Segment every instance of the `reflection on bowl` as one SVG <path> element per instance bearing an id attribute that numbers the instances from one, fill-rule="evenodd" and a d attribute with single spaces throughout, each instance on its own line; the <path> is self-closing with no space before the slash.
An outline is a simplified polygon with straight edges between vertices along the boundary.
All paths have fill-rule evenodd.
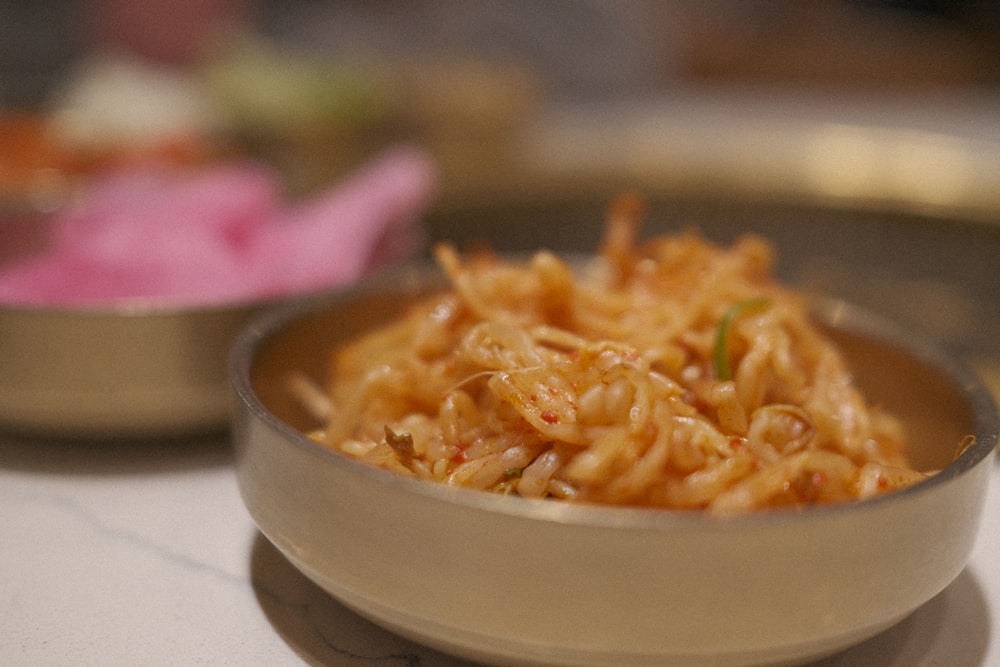
<path id="1" fill-rule="evenodd" d="M 285 376 L 297 371 L 322 383 L 329 352 L 337 342 L 398 315 L 411 299 L 439 280 L 435 272 L 413 267 L 338 293 L 268 313 L 246 329 L 231 352 L 229 372 L 237 405 L 234 420 L 238 481 L 246 506 L 261 530 L 296 567 L 346 605 L 391 630 L 444 651 L 492 664 L 629 665 L 743 665 L 804 662 L 844 649 L 896 623 L 946 587 L 964 567 L 975 538 L 1000 422 L 993 399 L 968 371 L 929 346 L 843 302 L 826 303 L 819 314 L 841 346 L 866 393 L 909 423 L 913 465 L 942 472 L 904 491 L 860 503 L 721 519 L 696 513 L 586 506 L 495 495 L 400 477 L 324 450 L 302 435 L 311 422 L 285 389 Z M 977 441 L 953 460 L 955 443 L 973 433 Z"/>

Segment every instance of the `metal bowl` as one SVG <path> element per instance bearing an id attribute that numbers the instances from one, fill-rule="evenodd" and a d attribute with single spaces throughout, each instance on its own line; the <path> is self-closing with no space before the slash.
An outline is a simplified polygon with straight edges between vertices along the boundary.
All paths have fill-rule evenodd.
<path id="1" fill-rule="evenodd" d="M 113 304 L 88 306 L 66 306 L 0 303 L 0 432 L 19 436 L 74 439 L 172 437 L 222 432 L 229 427 L 229 389 L 226 374 L 226 356 L 239 331 L 253 316 L 275 304 L 274 300 L 205 305 L 174 305 L 148 298 Z M 44 247 L 49 235 L 51 216 L 28 203 L 0 204 L 0 263 L 26 257 Z"/>
<path id="2" fill-rule="evenodd" d="M 268 313 L 246 329 L 232 350 L 229 369 L 235 402 L 234 433 L 238 482 L 244 502 L 262 532 L 298 569 L 348 607 L 388 629 L 440 650 L 491 664 L 608 665 L 744 665 L 804 663 L 857 644 L 900 621 L 947 586 L 965 566 L 977 532 L 1000 423 L 993 397 L 963 366 L 930 345 L 844 302 L 826 302 L 818 315 L 844 349 L 863 389 L 905 420 L 911 431 L 913 464 L 942 472 L 906 490 L 865 502 L 720 519 L 698 513 L 586 506 L 495 495 L 409 479 L 350 460 L 310 442 L 302 432 L 311 422 L 285 390 L 285 376 L 294 370 L 322 381 L 329 352 L 338 341 L 398 315 L 410 300 L 437 281 L 436 273 L 414 267 L 330 296 Z M 977 441 L 954 459 L 956 442 L 973 433 Z"/>
<path id="3" fill-rule="evenodd" d="M 150 305 L 120 306 L 104 308 L 44 308 L 0 306 L 0 430 L 29 436 L 91 439 L 106 438 L 169 437 L 225 430 L 229 424 L 229 390 L 226 375 L 226 356 L 241 327 L 269 304 L 257 303 L 213 307 L 183 308 Z"/>

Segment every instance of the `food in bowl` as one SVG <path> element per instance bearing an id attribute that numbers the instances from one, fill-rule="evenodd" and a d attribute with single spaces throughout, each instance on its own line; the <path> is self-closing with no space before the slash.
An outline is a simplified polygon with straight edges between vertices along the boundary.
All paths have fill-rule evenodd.
<path id="1" fill-rule="evenodd" d="M 376 156 L 350 176 L 303 202 L 284 202 L 277 175 L 264 165 L 243 161 L 183 170 L 158 164 L 141 164 L 92 176 L 70 203 L 53 213 L 44 228 L 48 232 L 31 252 L 0 265 L 0 304 L 35 307 L 91 308 L 153 303 L 162 307 L 230 305 L 279 298 L 338 286 L 381 264 L 401 260 L 421 245 L 417 222 L 434 196 L 436 177 L 433 162 L 424 151 L 399 145 Z"/>
<path id="2" fill-rule="evenodd" d="M 613 205 L 599 256 L 579 270 L 550 252 L 539 252 L 525 262 L 505 261 L 486 252 L 464 259 L 447 244 L 436 248 L 436 257 L 451 286 L 412 305 L 403 317 L 336 348 L 327 391 L 300 381 L 295 385 L 322 422 L 310 437 L 334 451 L 400 474 L 458 486 L 529 497 L 604 504 L 704 510 L 720 514 L 866 499 L 909 486 L 933 473 L 914 469 L 907 461 L 905 428 L 896 417 L 863 395 L 837 346 L 812 319 L 808 299 L 773 279 L 773 250 L 762 238 L 744 237 L 729 247 L 714 245 L 695 233 L 657 237 L 639 244 L 642 202 L 627 195 Z"/>
<path id="3" fill-rule="evenodd" d="M 331 350 L 400 319 L 419 301 L 450 287 L 437 267 L 415 264 L 374 276 L 345 290 L 269 311 L 244 329 L 230 355 L 236 476 L 245 506 L 260 530 L 294 566 L 343 604 L 388 629 L 435 648 L 486 664 L 738 666 L 806 663 L 856 644 L 897 623 L 948 586 L 965 566 L 977 535 L 1000 423 L 993 397 L 963 365 L 914 334 L 840 300 L 820 300 L 814 319 L 838 347 L 860 391 L 906 427 L 908 462 L 917 471 L 940 471 L 901 490 L 865 500 L 732 514 L 558 501 L 456 487 L 389 470 L 344 455 L 308 437 L 318 419 L 286 382 L 315 388 L 325 382 Z M 976 438 L 955 457 L 955 446 L 971 433 Z"/>

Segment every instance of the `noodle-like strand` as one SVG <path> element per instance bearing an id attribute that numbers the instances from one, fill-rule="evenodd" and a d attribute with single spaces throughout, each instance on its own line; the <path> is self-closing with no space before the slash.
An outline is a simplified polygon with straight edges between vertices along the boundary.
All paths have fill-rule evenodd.
<path id="1" fill-rule="evenodd" d="M 434 252 L 453 289 L 419 303 L 405 318 L 336 350 L 328 402 L 309 400 L 330 416 L 315 438 L 341 453 L 396 471 L 449 484 L 535 498 L 732 513 L 866 498 L 916 482 L 927 475 L 907 468 L 902 428 L 894 418 L 868 403 L 855 385 L 838 350 L 810 320 L 804 301 L 772 278 L 773 249 L 761 239 L 747 236 L 729 247 L 715 246 L 693 232 L 637 242 L 642 203 L 628 197 L 613 205 L 600 255 L 591 265 L 575 268 L 551 253 L 541 252 L 522 265 L 487 254 L 464 256 L 445 244 Z"/>

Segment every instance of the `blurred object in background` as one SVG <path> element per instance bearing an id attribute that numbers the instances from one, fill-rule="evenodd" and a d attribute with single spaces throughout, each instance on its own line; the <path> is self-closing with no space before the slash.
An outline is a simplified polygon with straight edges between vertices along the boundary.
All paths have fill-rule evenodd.
<path id="1" fill-rule="evenodd" d="M 213 113 L 185 69 L 219 35 L 245 24 L 249 4 L 240 0 L 155 0 L 123 1 L 17 0 L 0 4 L 0 216 L 4 217 L 5 232 L 22 229 L 0 251 L 5 258 L 28 243 L 21 237 L 33 237 L 30 221 L 65 204 L 80 177 L 131 163 L 155 162 L 170 165 L 196 165 L 218 158 L 224 151 L 216 140 Z"/>
<path id="2" fill-rule="evenodd" d="M 626 137 L 630 117 L 653 105 L 666 114 L 687 104 L 699 129 L 714 123 L 739 133 L 743 143 L 774 143 L 740 121 L 749 115 L 746 91 L 761 92 L 756 108 L 796 121 L 803 107 L 823 110 L 809 120 L 872 118 L 907 129 L 906 119 L 870 104 L 889 100 L 913 113 L 925 108 L 923 95 L 933 88 L 939 101 L 967 100 L 970 109 L 987 119 L 1000 91 L 1000 2 L 822 0 L 810 3 L 629 0 L 508 0 L 503 3 L 471 3 L 460 0 L 205 0 L 42 0 L 35 4 L 17 0 L 0 8 L 0 26 L 2 69 L 0 108 L 35 98 L 28 111 L 50 119 L 58 136 L 93 153 L 144 152 L 149 141 L 190 157 L 213 157 L 230 150 L 260 157 L 280 170 L 291 193 L 305 194 L 322 187 L 395 140 L 424 144 L 439 161 L 444 199 L 543 195 L 559 182 L 560 174 L 546 174 L 530 144 L 541 126 L 551 130 L 561 115 L 597 107 L 608 116 L 600 122 Z M 636 145 L 610 144 L 600 159 L 616 164 L 650 158 L 678 162 L 677 152 L 693 142 L 648 141 Z M 945 116 L 927 110 L 933 121 L 918 129 L 940 133 L 952 130 Z M 725 114 L 702 119 L 698 104 L 707 94 Z M 556 127 L 570 154 L 577 140 Z M 738 164 L 741 178 L 761 179 Z M 974 95 L 993 95 L 992 107 Z M 23 75 L 31 85 L 7 83 Z M 798 107 L 780 96 L 797 95 Z"/>
<path id="3" fill-rule="evenodd" d="M 326 69 L 368 71 L 369 112 L 364 123 L 354 122 L 355 133 L 331 134 L 344 126 L 343 119 L 322 125 L 327 135 L 287 125 L 277 134 L 265 124 L 246 126 L 293 175 L 293 181 L 307 188 L 340 167 L 336 162 L 387 140 L 403 138 L 426 145 L 439 161 L 445 198 L 466 198 L 522 186 L 522 138 L 548 106 L 562 101 L 628 95 L 636 90 L 636 79 L 642 79 L 642 88 L 656 83 L 649 41 L 645 19 L 651 5 L 644 2 L 603 3 L 542 0 L 495 3 L 471 3 L 448 0 L 401 2 L 279 2 L 271 0 L 261 3 L 260 35 L 274 54 L 325 63 Z M 241 96 L 259 107 L 273 94 L 259 90 L 260 76 L 244 78 L 259 89 L 252 95 Z"/>
<path id="4" fill-rule="evenodd" d="M 43 118 L 27 114 L 11 113 L 0 116 L 0 214 L 21 210 L 50 211 L 57 208 L 65 194 L 64 175 L 77 169 L 72 154 L 56 137 L 47 121 Z"/>
<path id="5" fill-rule="evenodd" d="M 250 302 L 330 288 L 356 279 L 371 269 L 404 260 L 423 249 L 420 220 L 436 191 L 436 169 L 426 153 L 408 146 L 395 146 L 308 201 L 287 203 L 272 170 L 252 160 L 178 171 L 160 163 L 109 171 L 82 184 L 72 203 L 49 218 L 43 246 L 0 266 L 0 304 L 34 307 L 119 307 L 130 304 L 186 307 Z"/>
<path id="6" fill-rule="evenodd" d="M 84 24 L 92 48 L 128 53 L 155 61 L 179 64 L 191 63 L 203 55 L 205 48 L 224 35 L 237 30 L 241 30 L 253 23 L 253 0 L 86 0 L 87 13 Z"/>
<path id="7" fill-rule="evenodd" d="M 220 150 L 214 137 L 218 123 L 215 110 L 204 94 L 199 83 L 185 70 L 142 58 L 128 52 L 97 52 L 79 60 L 52 92 L 45 113 L 53 137 L 93 169 L 130 162 L 155 161 L 176 164 L 196 164 L 216 157 Z"/>
<path id="8" fill-rule="evenodd" d="M 7 0 L 0 9 L 0 108 L 38 103 L 68 64 L 92 51 L 109 48 L 162 62 L 189 63 L 203 55 L 203 47 L 232 32 L 253 32 L 285 48 L 329 58 L 407 60 L 414 57 L 511 64 L 535 72 L 548 95 L 562 99 L 588 99 L 663 93 L 692 82 L 810 85 L 883 85 L 889 87 L 919 84 L 994 85 L 1000 82 L 1000 4 L 994 0 L 822 0 L 807 3 L 758 0 L 740 2 L 676 0 L 511 0 L 501 3 L 471 3 L 458 0 L 341 0 L 335 3 L 303 0 Z"/>
<path id="9" fill-rule="evenodd" d="M 44 122 L 32 116 L 19 114 L 0 115 L 0 264 L 19 255 L 35 251 L 41 246 L 43 238 L 41 222 L 47 214 L 61 205 L 66 196 L 66 175 L 72 168 L 71 157 L 50 134 Z"/>
<path id="10" fill-rule="evenodd" d="M 225 43 L 199 66 L 197 75 L 219 116 L 219 132 L 251 153 L 270 162 L 284 173 L 290 191 L 306 193 L 342 175 L 371 153 L 397 141 L 412 141 L 426 146 L 439 161 L 446 183 L 460 182 L 500 160 L 511 137 L 528 120 L 538 89 L 531 73 L 510 66 L 459 58 L 431 59 L 420 53 L 407 58 L 380 54 L 352 52 L 333 55 L 299 44 L 282 45 L 254 35 Z"/>
<path id="11" fill-rule="evenodd" d="M 194 81 L 178 70 L 130 55 L 114 56 L 102 54 L 79 59 L 50 90 L 46 106 L 34 109 L 0 110 L 0 210 L 5 232 L 15 227 L 30 229 L 30 222 L 67 204 L 84 179 L 105 171 L 152 164 L 180 168 L 202 165 L 231 156 L 236 150 L 224 144 L 216 129 L 215 113 Z M 3 240 L 0 257 L 9 256 L 10 246 L 23 244 Z"/>
<path id="12" fill-rule="evenodd" d="M 680 79 L 721 83 L 776 84 L 799 86 L 865 87 L 891 94 L 893 89 L 933 86 L 992 86 L 1000 83 L 1000 4 L 992 0 L 823 0 L 816 2 L 787 2 L 768 0 L 732 3 L 712 0 L 672 2 L 658 5 L 663 21 L 673 23 L 672 40 L 663 43 Z"/>
<path id="13" fill-rule="evenodd" d="M 77 3 L 69 0 L 4 0 L 0 5 L 0 110 L 32 108 L 45 99 L 54 80 L 82 51 L 84 38 L 78 28 L 83 10 Z"/>
<path id="14" fill-rule="evenodd" d="M 375 57 L 405 62 L 414 59 L 420 67 L 451 61 L 498 64 L 533 72 L 548 97 L 575 99 L 630 95 L 661 85 L 659 44 L 672 39 L 670 27 L 650 21 L 661 15 L 661 7 L 673 4 L 656 0 L 508 0 L 501 2 L 469 2 L 462 0 L 341 0 L 337 2 L 263 0 L 261 25 L 266 34 L 280 44 L 306 48 L 331 57 Z"/>

